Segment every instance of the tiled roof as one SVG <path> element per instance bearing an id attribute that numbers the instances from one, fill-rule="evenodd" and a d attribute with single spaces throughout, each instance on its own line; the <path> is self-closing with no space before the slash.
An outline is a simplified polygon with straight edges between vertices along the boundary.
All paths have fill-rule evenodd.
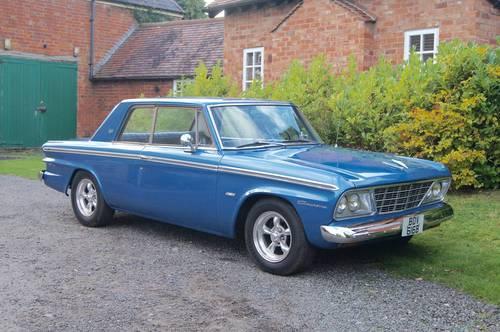
<path id="1" fill-rule="evenodd" d="M 207 11 L 212 18 L 225 9 L 260 3 L 268 0 L 215 0 L 207 6 Z M 367 22 L 375 22 L 376 20 L 375 16 L 360 6 L 356 4 L 350 0 L 333 0 L 333 2 L 337 4 L 350 11 L 361 18 Z"/>
<path id="2" fill-rule="evenodd" d="M 100 67 L 95 75 L 95 79 L 154 79 L 177 78 L 188 76 L 193 76 L 196 67 L 201 60 L 209 67 L 223 60 L 224 34 L 224 19 L 203 19 L 199 20 L 173 21 L 164 23 L 146 24 L 140 27 L 110 56 L 109 60 Z"/>
<path id="3" fill-rule="evenodd" d="M 104 1 L 123 4 L 128 5 L 143 7 L 159 10 L 172 12 L 181 14 L 185 12 L 183 10 L 175 0 L 104 0 Z"/>

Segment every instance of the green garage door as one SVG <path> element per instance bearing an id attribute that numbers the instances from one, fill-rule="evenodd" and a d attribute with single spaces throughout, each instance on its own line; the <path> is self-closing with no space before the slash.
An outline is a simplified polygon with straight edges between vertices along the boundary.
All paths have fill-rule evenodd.
<path id="1" fill-rule="evenodd" d="M 48 140 L 70 139 L 76 137 L 77 84 L 77 64 L 72 62 L 51 62 L 5 56 L 0 56 L 0 147 L 39 147 Z"/>

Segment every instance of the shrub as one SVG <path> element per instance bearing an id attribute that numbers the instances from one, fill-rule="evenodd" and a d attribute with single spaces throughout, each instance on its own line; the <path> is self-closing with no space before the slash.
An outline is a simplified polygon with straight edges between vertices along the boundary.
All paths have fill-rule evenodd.
<path id="1" fill-rule="evenodd" d="M 223 76 L 220 65 L 215 66 L 209 75 L 208 69 L 202 64 L 197 68 L 195 80 L 186 86 L 185 95 L 198 96 L 241 96 L 249 98 L 265 98 L 291 101 L 301 108 L 326 143 L 337 143 L 344 146 L 377 151 L 385 151 L 440 161 L 444 163 L 452 170 L 455 188 L 472 187 L 498 188 L 500 184 L 500 53 L 499 48 L 456 41 L 441 44 L 436 61 L 421 62 L 417 56 L 412 55 L 407 63 L 395 66 L 382 59 L 368 71 L 359 71 L 352 60 L 346 70 L 335 74 L 324 56 L 318 56 L 307 66 L 295 60 L 281 79 L 275 82 L 267 82 L 264 88 L 260 82 L 256 82 L 246 91 L 240 94 L 236 85 Z"/>

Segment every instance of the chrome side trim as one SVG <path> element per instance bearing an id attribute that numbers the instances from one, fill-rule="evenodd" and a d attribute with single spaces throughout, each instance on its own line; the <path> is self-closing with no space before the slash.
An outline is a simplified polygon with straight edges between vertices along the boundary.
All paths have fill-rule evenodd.
<path id="1" fill-rule="evenodd" d="M 401 229 L 403 221 L 403 217 L 399 217 L 380 221 L 343 227 L 337 226 L 321 226 L 320 228 L 323 239 L 331 243 L 344 244 L 352 244 L 369 240 L 386 237 L 401 235 Z M 440 207 L 423 212 L 424 216 L 424 230 L 432 228 L 453 217 L 453 210 L 451 206 L 445 203 Z"/>
<path id="2" fill-rule="evenodd" d="M 209 164 L 178 160 L 174 159 L 157 157 L 151 156 L 147 156 L 140 154 L 134 154 L 115 152 L 110 152 L 91 150 L 80 149 L 76 149 L 54 148 L 46 147 L 42 150 L 52 152 L 60 152 L 74 154 L 78 154 L 98 156 L 102 156 L 116 158 L 121 158 L 135 160 L 142 160 L 160 163 L 173 165 L 190 167 L 200 169 L 217 170 L 218 166 Z"/>
<path id="3" fill-rule="evenodd" d="M 44 147 L 42 151 L 87 155 L 100 156 L 116 158 L 121 158 L 135 160 L 144 160 L 153 162 L 208 170 L 215 171 L 220 171 L 225 173 L 249 176 L 273 180 L 302 185 L 319 189 L 335 191 L 340 189 L 338 187 L 332 184 L 305 179 L 271 173 L 243 169 L 234 167 L 213 165 L 188 161 L 182 161 L 174 159 L 149 156 L 144 156 L 139 153 L 134 154 L 81 149 Z"/>
<path id="4" fill-rule="evenodd" d="M 137 160 L 141 159 L 139 154 L 133 154 L 117 152 L 110 152 L 94 150 L 79 149 L 67 148 L 60 148 L 44 147 L 43 150 L 45 152 L 56 152 L 74 154 L 87 155 L 98 156 L 102 156 L 116 158 L 121 158 L 128 159 Z"/>
<path id="5" fill-rule="evenodd" d="M 249 170 L 238 168 L 226 166 L 221 166 L 219 169 L 224 172 L 232 174 L 245 175 L 262 178 L 281 181 L 291 183 L 322 189 L 330 190 L 335 191 L 339 189 L 338 187 L 332 184 L 325 183 L 316 181 L 298 178 L 282 175 L 271 173 Z"/>

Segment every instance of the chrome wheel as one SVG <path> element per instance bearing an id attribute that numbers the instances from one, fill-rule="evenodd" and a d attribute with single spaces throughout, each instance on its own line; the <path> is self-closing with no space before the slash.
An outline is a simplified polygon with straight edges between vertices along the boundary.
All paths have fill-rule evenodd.
<path id="1" fill-rule="evenodd" d="M 253 239 L 254 245 L 261 257 L 270 262 L 275 263 L 281 262 L 288 256 L 292 243 L 292 235 L 290 226 L 284 217 L 279 213 L 272 211 L 268 211 L 263 213 L 259 216 L 254 224 L 253 231 Z"/>
<path id="2" fill-rule="evenodd" d="M 86 217 L 91 217 L 95 212 L 97 208 L 97 203 L 98 201 L 97 196 L 97 192 L 96 188 L 94 184 L 90 179 L 84 178 L 78 184 L 76 190 L 76 201 L 78 209 L 81 214 Z"/>

